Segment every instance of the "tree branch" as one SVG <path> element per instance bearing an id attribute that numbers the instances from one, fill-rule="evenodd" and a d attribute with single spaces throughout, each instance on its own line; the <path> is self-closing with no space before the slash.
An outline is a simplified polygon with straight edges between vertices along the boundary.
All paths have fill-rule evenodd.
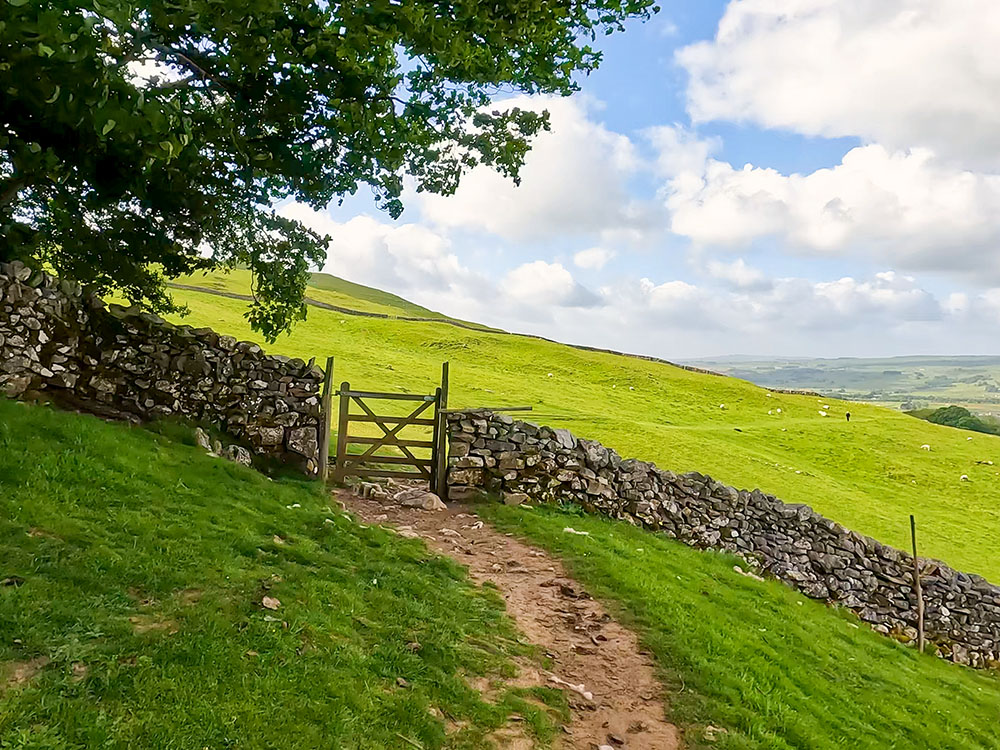
<path id="1" fill-rule="evenodd" d="M 20 190 L 27 186 L 30 182 L 27 177 L 20 176 L 7 179 L 0 183 L 0 208 L 5 207 L 13 202 Z"/>
<path id="2" fill-rule="evenodd" d="M 166 62 L 168 58 L 173 58 L 181 65 L 193 73 L 197 77 L 215 84 L 231 97 L 236 98 L 237 91 L 225 80 L 211 73 L 200 66 L 189 56 L 179 51 L 162 44 L 152 44 L 153 49 L 160 53 L 161 59 Z"/>

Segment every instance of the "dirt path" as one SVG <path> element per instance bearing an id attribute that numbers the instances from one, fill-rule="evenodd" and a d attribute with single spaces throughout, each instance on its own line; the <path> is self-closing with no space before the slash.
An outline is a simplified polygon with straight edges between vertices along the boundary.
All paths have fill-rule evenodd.
<path id="1" fill-rule="evenodd" d="M 403 507 L 389 500 L 366 499 L 342 490 L 335 497 L 368 523 L 394 526 L 402 535 L 422 537 L 430 547 L 466 566 L 476 583 L 490 581 L 498 587 L 506 600 L 508 612 L 528 639 L 543 648 L 553 661 L 551 673 L 524 664 L 517 684 L 564 687 L 572 709 L 572 721 L 558 746 L 566 750 L 626 749 L 631 750 L 674 750 L 680 746 L 678 729 L 664 719 L 663 688 L 655 679 L 651 657 L 639 647 L 635 635 L 615 622 L 551 556 L 479 521 L 470 508 L 454 503 L 447 510 L 432 511 Z M 508 747 L 529 750 L 534 747 L 525 737 L 510 737 Z"/>

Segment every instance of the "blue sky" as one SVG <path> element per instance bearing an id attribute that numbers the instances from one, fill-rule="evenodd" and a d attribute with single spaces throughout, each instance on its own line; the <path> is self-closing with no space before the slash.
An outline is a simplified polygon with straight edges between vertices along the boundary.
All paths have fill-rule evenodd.
<path id="1" fill-rule="evenodd" d="M 716 355 L 856 356 L 916 353 L 995 353 L 1000 310 L 1000 126 L 1000 4 L 977 0 L 714 0 L 666 3 L 655 19 L 598 41 L 605 62 L 570 99 L 517 101 L 551 111 L 553 131 L 537 139 L 518 190 L 489 174 L 473 172 L 452 199 L 408 195 L 405 214 L 395 223 L 359 195 L 322 214 L 291 205 L 286 211 L 334 236 L 326 271 L 398 293 L 449 314 L 568 341 L 621 348 L 677 359 Z"/>

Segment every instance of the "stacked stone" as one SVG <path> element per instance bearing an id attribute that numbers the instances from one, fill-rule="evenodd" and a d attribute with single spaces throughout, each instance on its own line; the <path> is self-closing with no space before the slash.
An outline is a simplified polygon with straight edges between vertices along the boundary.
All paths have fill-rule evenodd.
<path id="1" fill-rule="evenodd" d="M 318 437 L 322 370 L 301 360 L 266 355 L 258 345 L 204 329 L 172 325 L 154 315 L 105 303 L 74 285 L 16 263 L 0 265 L 0 392 L 16 398 L 49 400 L 65 407 L 136 422 L 161 417 L 175 416 L 219 427 L 260 456 L 274 458 L 314 475 L 318 469 Z"/>
<path id="2" fill-rule="evenodd" d="M 567 431 L 539 426 L 482 410 L 449 414 L 449 498 L 462 499 L 488 492 L 515 502 L 522 497 L 539 502 L 575 503 L 594 513 L 665 533 L 694 547 L 730 552 L 812 598 L 847 607 L 878 631 L 909 643 L 917 638 L 916 596 L 913 586 L 913 560 L 908 554 L 852 531 L 802 505 L 787 504 L 759 490 L 737 490 L 696 472 L 678 475 L 637 459 L 623 459 L 613 450 L 593 441 L 579 439 Z M 976 667 L 1000 667 L 1000 589 L 979 576 L 957 572 L 940 562 L 921 558 L 926 637 L 941 657 Z"/>

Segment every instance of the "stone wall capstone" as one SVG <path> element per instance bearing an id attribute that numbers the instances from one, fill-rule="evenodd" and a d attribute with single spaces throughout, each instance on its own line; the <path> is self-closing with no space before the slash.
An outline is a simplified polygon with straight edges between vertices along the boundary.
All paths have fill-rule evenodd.
<path id="1" fill-rule="evenodd" d="M 539 502 L 577 503 L 589 511 L 664 533 L 694 547 L 728 551 L 810 597 L 848 608 L 877 631 L 909 644 L 917 639 L 916 595 L 913 584 L 911 555 L 849 530 L 803 505 L 787 504 L 759 490 L 738 490 L 699 473 L 675 474 L 638 459 L 622 459 L 615 451 L 593 441 L 578 438 L 566 430 L 543 427 L 482 410 L 448 414 L 449 450 L 449 499 L 463 499 L 487 492 L 515 503 L 527 498 Z M 979 576 L 955 571 L 939 561 L 921 558 L 926 640 L 940 657 L 975 667 L 1000 667 L 1000 589 Z"/>
<path id="2" fill-rule="evenodd" d="M 322 370 L 301 360 L 266 355 L 259 345 L 219 334 L 211 330 L 171 325 L 157 316 L 114 305 L 106 306 L 100 298 L 85 293 L 79 286 L 16 263 L 0 264 L 0 393 L 15 398 L 46 398 L 64 407 L 136 422 L 171 415 L 219 427 L 259 456 L 274 458 L 313 476 L 317 473 Z"/>

